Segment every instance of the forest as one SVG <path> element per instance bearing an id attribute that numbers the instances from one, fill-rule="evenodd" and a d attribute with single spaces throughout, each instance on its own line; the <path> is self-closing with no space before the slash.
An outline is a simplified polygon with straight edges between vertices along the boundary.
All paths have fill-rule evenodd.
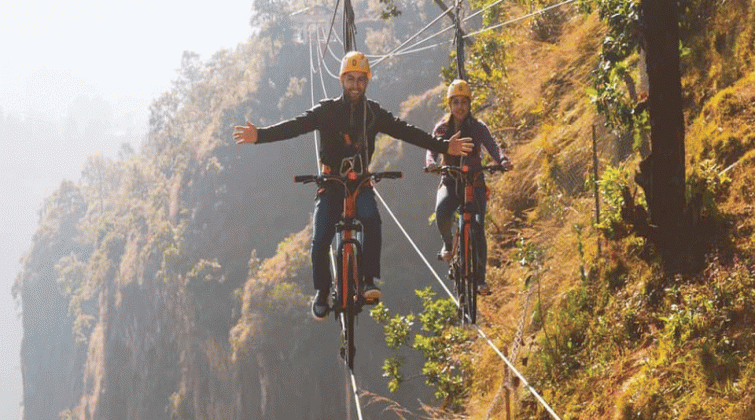
<path id="1" fill-rule="evenodd" d="M 464 18 L 464 69 L 473 91 L 472 113 L 486 123 L 515 164 L 512 172 L 489 176 L 490 197 L 486 219 L 488 283 L 493 293 L 480 299 L 479 330 L 459 325 L 453 304 L 442 288 L 446 267 L 434 258 L 441 242 L 432 220 L 438 178 L 423 172 L 425 150 L 387 137 L 380 137 L 371 169 L 403 171 L 404 179 L 380 183 L 383 247 L 380 306 L 359 315 L 355 374 L 361 413 L 368 419 L 752 419 L 755 412 L 755 238 L 755 5 L 749 0 L 678 0 L 670 10 L 676 37 L 660 45 L 679 54 L 660 58 L 650 30 L 661 20 L 647 10 L 658 0 L 472 0 L 465 2 L 404 0 L 354 1 L 357 48 L 370 56 L 374 70 L 366 95 L 405 120 L 427 131 L 445 114 L 444 88 L 459 73 L 458 45 L 453 42 L 453 12 Z M 335 72 L 343 52 L 340 9 L 326 1 L 254 0 L 250 24 L 259 30 L 232 50 L 221 50 L 207 60 L 185 51 L 171 89 L 153 100 L 144 142 L 125 144 L 116 160 L 94 155 L 85 162 L 78 180 L 64 180 L 40 210 L 38 227 L 12 290 L 23 311 L 22 373 L 24 419 L 311 419 L 358 418 L 351 386 L 339 352 L 339 332 L 336 322 L 315 323 L 308 312 L 312 290 L 309 252 L 314 188 L 293 183 L 293 176 L 317 171 L 315 135 L 261 145 L 236 145 L 232 128 L 248 120 L 263 127 L 299 115 L 319 100 L 342 94 Z M 657 101 L 664 86 L 651 84 L 678 61 L 679 120 Z M 669 146 L 680 154 L 663 155 Z"/>

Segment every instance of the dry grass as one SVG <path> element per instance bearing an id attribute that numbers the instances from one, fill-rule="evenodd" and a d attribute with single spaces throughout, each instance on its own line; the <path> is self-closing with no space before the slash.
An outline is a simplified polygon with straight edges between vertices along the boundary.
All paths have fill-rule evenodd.
<path id="1" fill-rule="evenodd" d="M 522 41 L 513 46 L 507 84 L 511 89 L 510 115 L 506 122 L 487 122 L 492 126 L 514 126 L 510 151 L 515 170 L 490 183 L 492 192 L 489 204 L 489 279 L 494 295 L 481 299 L 482 326 L 501 349 L 511 349 L 520 323 L 524 318 L 524 344 L 515 361 L 521 370 L 544 381 L 534 385 L 564 418 L 626 420 L 630 408 L 664 414 L 669 407 L 656 401 L 654 394 L 705 377 L 698 363 L 677 350 L 659 348 L 653 338 L 667 334 L 661 319 L 674 302 L 662 290 L 667 281 L 653 266 L 653 254 L 643 242 L 631 237 L 616 243 L 602 243 L 603 255 L 598 255 L 598 235 L 592 227 L 593 200 L 581 184 L 591 169 L 591 128 L 601 123 L 585 94 L 605 30 L 595 16 L 583 17 L 577 13 L 563 25 L 562 36 L 553 42 L 527 40 L 525 28 L 516 29 Z M 693 72 L 684 80 L 702 84 L 690 97 L 711 99 L 702 107 L 689 106 L 687 113 L 690 123 L 687 152 L 693 164 L 703 158 L 721 159 L 722 168 L 737 162 L 727 173 L 733 180 L 726 195 L 720 197 L 719 210 L 732 223 L 730 232 L 735 242 L 733 252 L 751 255 L 755 247 L 755 204 L 755 145 L 753 141 L 754 75 L 724 82 L 732 87 L 719 93 L 717 84 Z M 569 377 L 552 378 L 544 374 L 541 364 L 534 368 L 531 359 L 542 356 L 564 325 L 558 325 L 558 316 L 581 314 L 567 304 L 582 286 L 588 291 L 587 342 L 575 353 L 581 364 Z M 505 418 L 502 407 L 493 405 L 504 376 L 501 360 L 482 340 L 478 340 L 468 407 L 469 418 Z M 725 403 L 727 391 L 710 392 L 703 386 L 693 395 L 677 395 L 668 402 L 690 418 L 716 418 L 701 400 L 737 419 L 747 419 L 742 403 Z M 513 254 L 521 238 L 543 252 L 540 269 L 520 265 Z M 621 158 L 611 137 L 615 135 L 599 128 L 597 134 L 603 164 Z M 523 399 L 527 393 L 518 388 L 513 418 L 528 418 L 535 410 Z M 737 48 L 738 75 L 748 75 L 743 65 L 753 66 L 751 55 Z M 629 266 L 621 280 L 609 286 L 605 279 L 619 263 Z M 747 23 L 755 16 L 755 8 L 746 8 L 742 2 L 733 2 Z M 527 277 L 538 290 L 525 309 Z M 752 29 L 734 37 L 743 45 L 751 44 Z M 729 13 L 717 20 L 719 26 L 732 25 L 733 14 Z M 751 395 L 752 385 L 743 384 L 736 396 Z M 581 268 L 586 270 L 588 284 L 581 279 Z M 522 366 L 523 356 L 530 360 L 529 366 Z M 657 372 L 646 369 L 651 360 Z M 699 117 L 689 118 L 697 109 L 701 110 Z M 578 235 L 574 225 L 584 226 Z M 717 57 L 720 62 L 733 59 Z"/>

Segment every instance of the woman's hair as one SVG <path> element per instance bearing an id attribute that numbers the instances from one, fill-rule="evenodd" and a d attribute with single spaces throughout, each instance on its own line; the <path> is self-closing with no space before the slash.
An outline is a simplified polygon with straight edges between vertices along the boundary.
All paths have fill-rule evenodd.
<path id="1" fill-rule="evenodd" d="M 453 115 L 449 112 L 448 112 L 440 119 L 441 123 L 447 125 L 449 129 L 449 132 L 454 133 L 459 129 L 454 126 Z M 471 111 L 470 112 L 466 118 L 474 120 L 476 119 L 473 115 Z"/>

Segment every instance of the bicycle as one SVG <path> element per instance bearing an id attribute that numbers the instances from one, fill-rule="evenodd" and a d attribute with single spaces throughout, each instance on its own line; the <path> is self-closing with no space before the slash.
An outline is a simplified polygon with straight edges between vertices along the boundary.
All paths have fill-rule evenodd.
<path id="1" fill-rule="evenodd" d="M 376 172 L 372 173 L 366 172 L 358 173 L 347 169 L 340 174 L 326 173 L 319 175 L 303 175 L 295 176 L 294 180 L 304 184 L 314 182 L 320 187 L 324 187 L 328 182 L 334 182 L 342 186 L 345 191 L 344 204 L 341 220 L 336 223 L 337 247 L 336 272 L 333 305 L 336 320 L 340 320 L 342 341 L 341 350 L 341 355 L 345 360 L 349 368 L 353 370 L 355 351 L 354 328 L 357 315 L 365 304 L 377 304 L 379 299 L 367 300 L 362 296 L 363 286 L 361 269 L 362 265 L 362 225 L 357 217 L 356 200 L 359 193 L 364 186 L 379 182 L 382 178 L 393 179 L 402 178 L 402 172 L 398 171 Z"/>
<path id="2" fill-rule="evenodd" d="M 461 186 L 462 197 L 458 210 L 459 215 L 457 225 L 453 235 L 452 259 L 449 263 L 449 279 L 454 283 L 454 290 L 459 306 L 458 312 L 461 324 L 476 324 L 478 286 L 486 261 L 482 261 L 477 247 L 479 235 L 483 234 L 481 225 L 474 222 L 476 215 L 480 213 L 475 197 L 475 183 L 485 170 L 490 173 L 507 171 L 509 167 L 502 165 L 492 165 L 484 166 L 478 170 L 472 171 L 469 166 L 463 164 L 459 166 L 451 165 L 443 165 L 435 167 L 426 167 L 424 171 L 432 173 L 449 174 L 456 180 L 457 192 Z M 442 256 L 438 253 L 438 259 L 443 260 Z"/>

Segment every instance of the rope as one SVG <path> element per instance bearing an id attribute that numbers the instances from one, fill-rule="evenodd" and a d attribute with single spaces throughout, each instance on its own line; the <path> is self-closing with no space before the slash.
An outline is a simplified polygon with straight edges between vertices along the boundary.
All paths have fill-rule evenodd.
<path id="1" fill-rule="evenodd" d="M 349 368 L 349 372 L 351 380 L 351 385 L 356 408 L 357 410 L 357 416 L 359 420 L 362 420 L 362 415 L 359 397 L 358 394 L 358 389 L 356 383 L 355 376 L 352 370 L 350 369 Z"/>
<path id="2" fill-rule="evenodd" d="M 523 331 L 530 299 L 534 289 L 530 287 L 523 307 L 522 314 L 512 345 L 511 355 L 509 357 L 513 360 L 517 360 L 518 353 L 520 349 L 522 340 L 522 335 Z M 503 395 L 503 391 L 506 389 L 513 389 L 512 382 L 511 371 L 507 369 L 505 375 L 500 384 L 495 396 L 488 409 L 485 420 L 488 420 L 492 417 L 494 408 L 498 406 Z"/>
<path id="3" fill-rule="evenodd" d="M 312 43 L 311 32 L 308 32 L 309 48 L 309 57 L 310 77 L 310 86 L 311 106 L 314 106 L 314 83 L 311 83 L 313 79 L 314 72 L 314 68 L 312 48 Z M 319 162 L 319 133 L 316 129 L 314 132 L 314 140 L 316 164 L 316 169 L 319 176 L 321 173 Z"/>
<path id="4" fill-rule="evenodd" d="M 341 0 L 337 0 L 336 4 L 334 8 L 333 16 L 332 17 L 331 22 L 326 41 L 326 45 L 329 43 L 330 37 L 332 33 L 337 12 L 338 6 Z M 319 44 L 318 42 L 318 46 L 319 48 Z M 324 57 L 320 57 L 321 59 Z"/>
<path id="5" fill-rule="evenodd" d="M 354 12 L 351 4 L 351 0 L 344 0 L 343 25 L 344 51 L 345 52 L 356 50 L 356 40 L 355 42 L 356 27 L 354 21 Z"/>
<path id="6" fill-rule="evenodd" d="M 318 62 L 318 67 L 320 75 L 320 79 L 323 91 L 323 95 L 327 97 L 326 92 L 325 81 L 324 81 L 322 69 L 324 68 L 327 73 L 333 78 L 337 80 L 339 79 L 337 75 L 330 70 L 324 62 L 324 58 L 325 50 L 321 48 L 319 41 L 317 44 L 318 48 L 318 52 L 320 52 Z M 331 50 L 330 49 L 326 42 L 327 50 Z"/>
<path id="7" fill-rule="evenodd" d="M 395 52 L 399 50 L 405 45 L 418 36 L 426 30 L 436 22 L 445 16 L 447 14 L 444 12 L 437 17 L 420 30 L 397 47 L 394 50 L 383 56 L 374 63 L 372 65 L 373 68 L 380 64 L 384 60 L 391 57 Z"/>
<path id="8" fill-rule="evenodd" d="M 565 0 L 563 2 L 543 8 L 539 10 L 530 13 L 508 21 L 485 28 L 469 34 L 465 37 L 471 37 L 487 31 L 499 28 L 539 14 L 540 14 L 576 1 L 577 0 Z"/>
<path id="9" fill-rule="evenodd" d="M 375 194 L 393 219 L 396 224 L 405 236 L 414 249 L 438 281 L 442 287 L 458 307 L 460 302 L 453 296 L 453 294 L 445 284 L 429 262 L 422 253 L 410 236 L 406 231 L 390 208 L 377 190 L 376 186 L 372 186 Z"/>
<path id="10" fill-rule="evenodd" d="M 434 34 L 414 43 L 403 49 L 397 49 L 387 54 L 380 56 L 381 60 L 390 57 L 412 54 L 445 45 L 453 42 L 453 40 L 447 40 L 426 46 L 422 47 L 418 46 L 432 39 L 437 37 L 450 30 L 454 29 L 453 25 L 445 28 L 439 31 Z M 463 36 L 465 40 L 484 32 L 506 26 L 547 11 L 563 6 L 577 0 L 566 0 L 560 3 L 546 7 L 499 24 L 483 28 L 474 32 Z M 463 19 L 463 23 L 478 15 L 488 9 L 504 1 L 500 0 L 488 6 Z"/>
<path id="11" fill-rule="evenodd" d="M 528 291 L 527 296 L 525 302 L 523 306 L 522 314 L 512 346 L 511 357 L 514 360 L 516 360 L 519 351 L 521 347 L 523 331 L 530 299 L 534 290 L 531 286 Z"/>
<path id="12" fill-rule="evenodd" d="M 457 55 L 457 67 L 458 79 L 467 80 L 467 77 L 465 69 L 464 46 L 464 35 L 461 28 L 461 20 L 460 16 L 461 10 L 461 0 L 457 0 L 455 14 L 454 18 L 455 30 L 454 42 L 456 43 Z"/>

